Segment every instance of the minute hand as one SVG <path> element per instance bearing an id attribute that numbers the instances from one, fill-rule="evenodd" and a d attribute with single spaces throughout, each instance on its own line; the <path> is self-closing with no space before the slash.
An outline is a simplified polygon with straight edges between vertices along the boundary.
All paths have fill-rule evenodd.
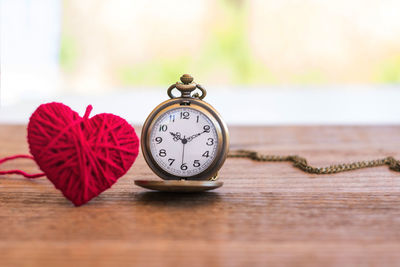
<path id="1" fill-rule="evenodd" d="M 189 142 L 193 140 L 195 138 L 208 131 L 203 131 L 203 132 L 195 134 L 187 138 L 188 143 Z"/>

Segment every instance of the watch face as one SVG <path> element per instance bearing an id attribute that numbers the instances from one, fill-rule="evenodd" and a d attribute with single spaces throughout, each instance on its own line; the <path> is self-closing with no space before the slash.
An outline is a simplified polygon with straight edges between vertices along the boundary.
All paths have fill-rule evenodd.
<path id="1" fill-rule="evenodd" d="M 153 125 L 154 125 L 150 131 L 150 151 L 155 161 L 163 170 L 172 175 L 182 177 L 188 177 L 197 175 L 207 169 L 215 159 L 218 145 L 218 138 L 215 126 L 209 118 L 204 113 L 192 108 L 183 107 L 169 110 L 161 115 Z"/>

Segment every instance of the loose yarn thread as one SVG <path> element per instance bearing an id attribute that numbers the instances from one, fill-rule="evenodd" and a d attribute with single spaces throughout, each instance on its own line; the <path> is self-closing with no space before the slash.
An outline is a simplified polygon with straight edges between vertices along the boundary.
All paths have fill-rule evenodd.
<path id="1" fill-rule="evenodd" d="M 15 169 L 17 170 L 12 170 L 0 171 L 0 175 L 15 174 L 21 175 L 27 178 L 33 179 L 45 176 L 45 173 L 41 173 L 29 174 L 21 170 Z M 31 159 L 34 160 L 33 156 L 29 155 L 22 154 L 18 154 L 13 156 L 7 157 L 0 159 L 0 165 L 7 161 L 8 161 L 21 158 Z"/>

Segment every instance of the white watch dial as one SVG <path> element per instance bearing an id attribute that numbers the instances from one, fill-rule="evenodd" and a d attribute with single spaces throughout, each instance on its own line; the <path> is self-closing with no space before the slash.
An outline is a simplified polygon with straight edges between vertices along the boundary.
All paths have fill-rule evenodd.
<path id="1" fill-rule="evenodd" d="M 196 175 L 207 169 L 215 159 L 218 145 L 218 138 L 215 126 L 205 114 L 195 109 L 186 107 L 182 107 L 169 110 L 160 116 L 155 123 L 150 133 L 150 151 L 155 161 L 163 170 L 172 175 L 183 177 L 188 177 Z"/>

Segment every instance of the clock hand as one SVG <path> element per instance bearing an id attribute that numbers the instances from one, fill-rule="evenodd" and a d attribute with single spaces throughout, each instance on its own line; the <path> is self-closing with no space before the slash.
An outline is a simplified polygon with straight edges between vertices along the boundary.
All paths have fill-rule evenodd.
<path id="1" fill-rule="evenodd" d="M 186 140 L 185 135 L 182 141 L 183 145 L 182 154 L 182 160 L 181 167 L 183 165 L 184 159 L 185 146 L 187 142 L 183 142 L 185 141 L 184 140 L 186 141 L 187 139 Z"/>
<path id="2" fill-rule="evenodd" d="M 193 140 L 195 138 L 208 131 L 203 131 L 203 132 L 195 134 L 189 137 L 187 140 L 189 142 Z"/>
<path id="3" fill-rule="evenodd" d="M 173 136 L 173 140 L 176 141 L 182 140 L 181 137 L 180 133 L 179 132 L 175 133 L 171 132 L 169 133 Z"/>

